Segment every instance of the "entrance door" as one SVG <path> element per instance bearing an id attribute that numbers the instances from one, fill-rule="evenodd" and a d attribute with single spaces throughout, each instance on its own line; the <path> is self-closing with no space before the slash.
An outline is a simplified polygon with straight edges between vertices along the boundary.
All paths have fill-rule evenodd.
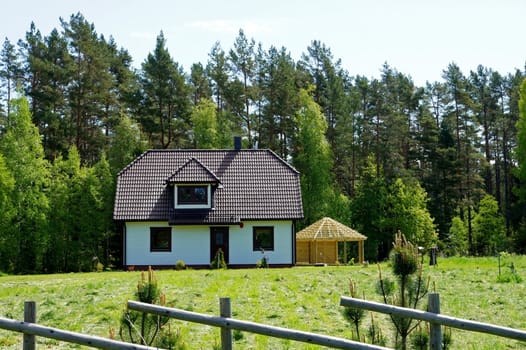
<path id="1" fill-rule="evenodd" d="M 211 249 L 210 254 L 210 261 L 212 261 L 216 255 L 217 252 L 220 248 L 224 254 L 224 259 L 227 264 L 229 263 L 229 245 L 228 247 L 229 239 L 229 227 L 211 227 L 210 245 Z"/>

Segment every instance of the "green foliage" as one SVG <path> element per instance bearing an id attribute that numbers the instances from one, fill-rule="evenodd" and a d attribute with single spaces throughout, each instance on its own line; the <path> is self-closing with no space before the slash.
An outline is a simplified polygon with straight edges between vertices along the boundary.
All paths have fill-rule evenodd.
<path id="1" fill-rule="evenodd" d="M 14 187 L 11 195 L 13 206 L 16 210 L 13 215 L 12 230 L 13 235 L 9 237 L 9 248 L 2 260 L 9 263 L 13 269 L 9 272 L 28 273 L 42 270 L 44 251 L 48 243 L 47 218 L 49 207 L 49 202 L 46 193 L 46 189 L 49 185 L 49 171 L 48 164 L 44 157 L 44 152 L 38 130 L 31 121 L 31 115 L 27 99 L 22 98 L 12 100 L 12 112 L 9 117 L 10 121 L 5 133 L 0 140 L 0 152 L 4 157 L 5 165 L 10 171 L 14 180 Z"/>
<path id="2" fill-rule="evenodd" d="M 350 339 L 351 327 L 341 314 L 340 299 L 343 291 L 348 292 L 349 276 L 359 285 L 359 295 L 365 294 L 368 300 L 382 302 L 381 297 L 373 291 L 378 274 L 361 266 L 341 266 L 303 267 L 280 269 L 235 269 L 212 271 L 205 269 L 188 270 L 178 273 L 169 269 L 155 272 L 162 290 L 166 294 L 168 305 L 190 311 L 217 316 L 220 296 L 227 292 L 232 301 L 233 318 Z M 39 323 L 62 329 L 108 338 L 108 325 L 114 326 L 117 340 L 120 320 L 126 299 L 135 300 L 134 294 L 140 275 L 139 271 L 112 271 L 103 273 L 78 273 L 31 275 L 5 275 L 0 277 L 0 284 L 9 288 L 0 288 L 0 316 L 23 320 L 23 300 L 37 301 Z M 519 284 L 496 283 L 497 271 L 496 257 L 451 257 L 442 259 L 437 267 L 424 266 L 425 271 L 433 280 L 440 281 L 441 314 L 520 329 L 524 323 L 524 311 L 517 307 L 524 299 L 524 282 Z M 488 349 L 501 350 L 522 349 L 523 345 L 515 340 L 476 333 L 453 330 L 454 342 L 450 349 Z M 173 320 L 172 330 L 178 328 L 188 348 L 209 349 L 219 340 L 218 328 Z M 313 349 L 313 345 L 294 342 L 284 344 L 283 340 L 243 332 L 245 338 L 237 344 L 242 348 L 258 350 L 290 348 L 301 350 Z M 376 332 L 385 338 L 384 346 L 395 348 L 388 316 L 368 312 L 361 324 L 360 335 L 369 343 L 368 329 L 373 316 Z M 21 338 L 19 333 L 0 330 L 0 347 L 19 350 Z M 60 350 L 71 349 L 72 345 L 37 337 L 38 347 Z M 513 261 L 519 274 L 526 268 L 526 256 L 513 256 Z M 389 275 L 389 262 L 381 262 L 384 273 Z M 87 323 L 91 329 L 86 332 Z"/>
<path id="3" fill-rule="evenodd" d="M 388 184 L 383 176 L 378 175 L 375 167 L 374 160 L 370 157 L 368 165 L 364 172 L 363 180 L 356 190 L 356 194 L 351 203 L 351 219 L 357 230 L 368 237 L 368 250 L 365 258 L 375 260 L 387 258 L 392 232 L 400 230 L 407 230 L 412 240 L 416 241 L 419 246 L 432 246 L 437 239 L 435 226 L 426 206 L 428 200 L 426 192 L 417 184 L 405 184 L 402 179 L 396 179 L 392 184 Z"/>
<path id="4" fill-rule="evenodd" d="M 112 136 L 111 143 L 108 153 L 108 160 L 113 174 L 116 174 L 132 161 L 139 155 L 146 150 L 147 146 L 145 140 L 143 140 L 141 132 L 137 123 L 133 122 L 131 118 L 126 115 L 121 116 Z"/>
<path id="5" fill-rule="evenodd" d="M 122 315 L 120 323 L 119 335 L 123 341 L 144 345 L 175 349 L 185 349 L 186 347 L 182 341 L 179 329 L 173 330 L 169 322 L 169 317 L 156 315 L 150 313 L 131 310 L 125 310 Z M 136 297 L 138 301 L 150 304 L 166 305 L 166 298 L 159 288 L 157 279 L 150 267 L 147 272 L 147 276 L 143 271 L 141 274 L 141 278 L 137 284 Z"/>
<path id="6" fill-rule="evenodd" d="M 175 269 L 178 270 L 184 270 L 186 267 L 186 265 L 184 261 L 182 260 L 177 260 L 175 265 Z"/>
<path id="7" fill-rule="evenodd" d="M 385 336 L 383 334 L 378 324 L 374 319 L 374 318 L 371 313 L 371 321 L 367 334 L 369 338 L 370 343 L 373 344 L 381 346 L 385 346 L 387 344 L 387 340 Z"/>
<path id="8" fill-rule="evenodd" d="M 244 337 L 244 336 L 243 332 L 237 329 L 233 330 L 233 337 L 234 341 L 239 341 L 243 339 Z"/>
<path id="9" fill-rule="evenodd" d="M 143 91 L 143 100 L 141 108 L 142 114 L 140 121 L 145 132 L 149 137 L 151 145 L 158 148 L 179 147 L 186 145 L 188 141 L 185 130 L 188 130 L 188 124 L 190 112 L 189 96 L 190 88 L 186 83 L 184 73 L 179 65 L 173 59 L 168 51 L 164 35 L 162 31 L 157 37 L 154 52 L 149 54 L 143 63 L 140 80 Z"/>
<path id="10" fill-rule="evenodd" d="M 380 261 L 387 257 L 392 233 L 385 229 L 386 212 L 388 192 L 387 185 L 384 178 L 376 173 L 376 171 L 373 158 L 369 158 L 367 165 L 363 170 L 363 175 L 362 180 L 357 187 L 355 196 L 352 200 L 351 205 L 351 221 L 358 232 L 368 237 L 368 243 L 365 247 L 365 255 L 366 259 L 374 261 Z"/>
<path id="11" fill-rule="evenodd" d="M 395 237 L 395 241 L 393 245 L 393 248 L 390 254 L 390 259 L 392 266 L 392 270 L 395 275 L 401 280 L 405 279 L 409 276 L 413 274 L 418 271 L 420 257 L 417 248 L 412 245 L 399 231 Z"/>
<path id="12" fill-rule="evenodd" d="M 15 207 L 12 199 L 15 186 L 15 179 L 7 167 L 3 156 L 0 152 L 0 271 L 13 271 L 13 260 L 12 251 L 16 242 L 16 232 L 13 230 L 12 223 L 16 213 Z"/>
<path id="13" fill-rule="evenodd" d="M 398 286 L 398 291 L 392 294 L 389 284 L 385 283 L 379 265 L 379 288 L 385 303 L 395 305 L 400 307 L 416 309 L 421 301 L 427 293 L 428 287 L 422 276 L 422 267 L 418 249 L 411 244 L 400 232 L 398 232 L 393 243 L 393 248 L 390 254 L 391 269 L 393 273 L 397 278 Z M 418 327 L 419 322 L 409 318 L 394 315 L 390 315 L 396 334 L 396 345 L 402 349 L 406 349 L 409 335 Z"/>
<path id="14" fill-rule="evenodd" d="M 299 93 L 299 101 L 300 105 L 296 115 L 297 132 L 295 140 L 295 156 L 293 161 L 294 165 L 301 174 L 301 183 L 303 203 L 305 216 L 308 220 L 313 222 L 323 217 L 328 213 L 330 202 L 333 197 L 333 181 L 331 173 L 332 165 L 332 159 L 330 147 L 325 136 L 327 128 L 327 124 L 319 105 L 314 101 L 308 90 L 302 89 Z"/>
<path id="15" fill-rule="evenodd" d="M 352 324 L 356 333 L 356 338 L 360 340 L 360 332 L 359 327 L 365 315 L 365 310 L 361 308 L 345 307 L 343 310 L 343 314 L 344 318 Z M 352 298 L 357 298 L 358 293 L 357 289 L 356 282 L 350 279 L 349 284 L 349 291 Z"/>
<path id="16" fill-rule="evenodd" d="M 523 279 L 517 272 L 513 259 L 514 256 L 509 254 L 505 252 L 501 252 L 499 255 L 499 274 L 497 277 L 497 283 L 512 283 L 510 282 L 518 283 L 522 283 Z M 507 269 L 501 274 L 501 267 L 506 267 Z"/>
<path id="17" fill-rule="evenodd" d="M 269 148 L 297 167 L 301 174 L 305 220 L 300 224 L 307 224 L 323 216 L 330 216 L 353 226 L 368 237 L 365 254 L 368 260 L 383 260 L 388 257 L 391 235 L 399 229 L 414 243 L 425 247 L 437 243 L 449 254 L 466 254 L 465 243 L 474 241 L 474 254 L 490 254 L 513 237 L 515 252 L 524 252 L 526 239 L 524 205 L 526 201 L 525 73 L 520 70 L 505 75 L 480 65 L 466 76 L 454 62 L 447 66 L 441 80 L 421 87 L 415 85 L 410 76 L 386 64 L 380 67 L 380 77 L 350 76 L 328 46 L 316 39 L 297 62 L 285 47 L 264 49 L 240 30 L 231 48 L 223 50 L 218 41 L 211 49 L 207 62 L 192 64 L 189 74 L 174 60 L 167 49 L 167 38 L 160 32 L 152 51 L 136 71 L 132 67 L 133 58 L 111 38 L 111 33 L 100 34 L 80 12 L 64 19 L 45 36 L 33 23 L 17 47 L 6 37 L 0 57 L 0 140 L 16 121 L 17 108 L 8 103 L 24 91 L 30 102 L 31 121 L 38 130 L 44 158 L 51 162 L 67 157 L 72 145 L 78 149 L 81 170 L 70 179 L 63 173 L 47 187 L 47 175 L 34 182 L 28 179 L 35 171 L 20 174 L 18 170 L 29 166 L 18 160 L 16 170 L 8 158 L 24 158 L 7 150 L 0 151 L 16 184 L 1 208 L 0 222 L 11 222 L 0 234 L 2 241 L 0 264 L 11 271 L 77 271 L 89 268 L 91 259 L 96 256 L 106 265 L 118 255 L 119 240 L 107 214 L 112 202 L 104 185 L 97 185 L 90 169 L 107 154 L 111 174 L 115 174 L 145 148 L 190 147 L 232 148 L 232 135 L 242 135 L 246 147 Z M 473 211 L 485 192 L 495 197 L 505 223 L 505 240 L 500 231 L 489 240 L 469 228 L 475 228 Z M 73 213 L 81 213 L 81 205 L 73 202 L 85 190 L 84 204 L 98 208 L 83 215 L 97 214 L 93 227 L 85 228 L 72 221 Z M 199 110 L 202 98 L 215 105 L 215 133 L 213 119 L 191 120 L 192 110 Z M 28 266 L 20 266 L 20 246 L 27 253 Z M 454 219 L 456 215 L 468 228 L 464 236 Z M 36 191 L 25 191 L 22 183 L 27 180 Z M 93 237 L 96 243 L 90 248 L 84 243 Z M 35 152 L 36 163 L 41 162 L 41 154 Z M 209 105 L 204 116 L 214 114 Z M 47 162 L 37 168 L 51 168 Z M 442 242 L 436 242 L 436 230 Z M 191 139 L 199 134 L 203 140 Z M 83 253 L 79 261 L 76 252 Z"/>
<path id="18" fill-rule="evenodd" d="M 226 269 L 227 267 L 227 265 L 224 258 L 224 253 L 222 249 L 220 249 L 222 248 L 218 249 L 215 255 L 213 260 L 211 261 L 210 266 L 213 269 Z"/>
<path id="19" fill-rule="evenodd" d="M 491 255 L 497 252 L 504 250 L 508 247 L 505 231 L 505 224 L 503 216 L 500 214 L 497 201 L 491 195 L 487 195 L 480 201 L 478 211 L 473 220 L 473 235 L 475 252 L 484 255 Z"/>
<path id="20" fill-rule="evenodd" d="M 257 261 L 256 266 L 259 268 L 268 268 L 268 261 L 267 257 L 264 256 L 264 257 Z"/>
<path id="21" fill-rule="evenodd" d="M 447 254 L 452 255 L 468 255 L 468 229 L 466 225 L 460 217 L 456 216 L 453 217 L 448 237 L 449 239 L 449 243 L 445 250 Z"/>
<path id="22" fill-rule="evenodd" d="M 190 118 L 193 125 L 193 136 L 194 146 L 199 149 L 212 149 L 219 148 L 218 139 L 218 127 L 215 103 L 209 99 L 201 99 L 198 104 L 192 107 L 192 112 Z"/>
<path id="23" fill-rule="evenodd" d="M 388 211 L 386 217 L 386 226 L 393 230 L 399 230 L 403 232 L 406 237 L 417 245 L 428 247 L 434 244 L 437 238 L 436 232 L 433 221 L 426 207 L 428 200 L 427 194 L 418 183 L 405 184 L 402 179 L 398 178 L 389 186 L 387 199 L 388 203 Z"/>
<path id="24" fill-rule="evenodd" d="M 416 331 L 411 334 L 411 337 L 410 342 L 412 346 L 413 349 L 420 350 L 427 350 L 429 345 L 429 330 L 419 325 L 416 330 Z"/>
<path id="25" fill-rule="evenodd" d="M 519 181 L 519 183 L 514 189 L 522 204 L 526 206 L 526 79 L 523 79 L 520 88 L 519 113 L 519 118 L 516 125 L 517 131 L 517 141 L 515 151 L 518 163 L 518 167 L 516 169 L 516 175 Z"/>

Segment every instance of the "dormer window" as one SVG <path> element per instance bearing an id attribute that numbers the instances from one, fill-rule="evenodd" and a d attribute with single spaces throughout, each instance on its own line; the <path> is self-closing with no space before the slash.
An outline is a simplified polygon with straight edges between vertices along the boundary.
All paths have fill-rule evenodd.
<path id="1" fill-rule="evenodd" d="M 221 183 L 218 177 L 214 174 L 198 160 L 195 157 L 190 159 L 170 175 L 170 177 L 166 180 L 167 184 L 173 186 L 174 209 L 208 209 L 212 208 L 212 189 L 219 188 Z"/>
<path id="2" fill-rule="evenodd" d="M 177 185 L 177 204 L 181 205 L 181 204 L 185 205 L 208 204 L 208 186 L 200 185 L 187 185 L 189 186 Z"/>
<path id="3" fill-rule="evenodd" d="M 210 185 L 206 184 L 194 184 L 190 185 L 182 184 L 177 184 L 175 187 L 175 209 L 188 209 L 211 208 L 211 196 Z"/>

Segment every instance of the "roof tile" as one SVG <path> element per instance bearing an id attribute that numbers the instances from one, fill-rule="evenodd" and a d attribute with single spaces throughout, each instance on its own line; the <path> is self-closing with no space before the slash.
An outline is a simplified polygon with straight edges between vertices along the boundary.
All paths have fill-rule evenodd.
<path id="1" fill-rule="evenodd" d="M 215 191 L 214 200 L 214 209 L 200 215 L 197 220 L 194 213 L 193 221 L 204 223 L 236 223 L 242 220 L 297 219 L 303 218 L 299 172 L 270 150 L 150 150 L 141 155 L 119 173 L 117 181 L 117 190 L 114 211 L 114 219 L 125 221 L 169 221 L 174 223 L 184 221 L 184 211 L 175 211 L 171 202 L 170 183 L 222 183 Z"/>

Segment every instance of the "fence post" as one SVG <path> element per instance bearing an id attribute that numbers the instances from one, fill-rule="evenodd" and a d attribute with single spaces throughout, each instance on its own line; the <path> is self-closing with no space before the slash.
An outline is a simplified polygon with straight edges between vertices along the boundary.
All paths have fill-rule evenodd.
<path id="1" fill-rule="evenodd" d="M 36 323 L 36 302 L 32 301 L 25 301 L 24 306 L 24 322 L 32 323 Z M 35 335 L 28 334 L 24 333 L 23 336 L 23 350 L 36 350 L 36 339 Z"/>
<path id="2" fill-rule="evenodd" d="M 442 337 L 441 324 L 437 323 L 430 323 L 430 350 L 442 350 Z M 428 298 L 428 311 L 433 313 L 440 314 L 440 299 L 438 293 L 429 293 Z"/>
<path id="3" fill-rule="evenodd" d="M 232 329 L 228 328 L 221 327 L 221 346 L 222 350 L 232 350 Z M 229 318 L 231 317 L 231 303 L 230 298 L 220 298 L 220 317 L 224 317 Z"/>

